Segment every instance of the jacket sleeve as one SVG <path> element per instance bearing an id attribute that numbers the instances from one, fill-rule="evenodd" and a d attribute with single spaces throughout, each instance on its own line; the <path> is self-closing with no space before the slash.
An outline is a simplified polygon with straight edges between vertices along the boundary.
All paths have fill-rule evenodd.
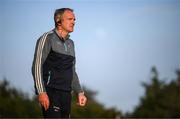
<path id="1" fill-rule="evenodd" d="M 38 40 L 36 44 L 36 48 L 35 50 L 33 63 L 32 68 L 32 73 L 34 80 L 34 85 L 36 94 L 39 94 L 43 92 L 46 92 L 43 80 L 43 64 L 45 61 L 50 51 L 51 47 L 51 45 L 49 41 L 47 35 L 48 37 L 48 33 L 46 33 L 42 35 Z"/>
<path id="2" fill-rule="evenodd" d="M 79 93 L 84 91 L 82 90 L 78 76 L 76 72 L 75 63 L 76 65 L 76 59 L 74 60 L 73 69 L 73 76 L 72 85 L 72 89 L 75 93 Z M 74 49 L 74 44 L 72 41 L 73 47 L 74 50 L 75 48 Z M 74 52 L 74 57 L 75 55 L 75 50 Z"/>
<path id="3" fill-rule="evenodd" d="M 74 62 L 73 71 L 73 76 L 72 85 L 72 89 L 75 93 L 79 93 L 84 91 L 82 90 L 78 76 L 75 70 L 75 60 Z"/>

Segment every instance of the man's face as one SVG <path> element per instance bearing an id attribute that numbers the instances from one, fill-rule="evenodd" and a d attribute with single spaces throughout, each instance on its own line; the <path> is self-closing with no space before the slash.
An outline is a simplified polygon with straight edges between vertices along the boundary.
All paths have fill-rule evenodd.
<path id="1" fill-rule="evenodd" d="M 67 32 L 68 33 L 73 32 L 75 23 L 75 16 L 73 12 L 66 10 L 68 11 L 65 11 L 62 17 L 61 27 L 63 31 Z"/>

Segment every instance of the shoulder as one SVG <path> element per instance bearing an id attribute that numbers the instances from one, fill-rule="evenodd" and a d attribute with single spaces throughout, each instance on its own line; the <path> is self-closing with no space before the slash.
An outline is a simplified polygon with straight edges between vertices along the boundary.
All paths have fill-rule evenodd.
<path id="1" fill-rule="evenodd" d="M 52 30 L 47 32 L 46 32 L 42 35 L 45 37 L 50 38 L 54 35 L 54 31 Z"/>
<path id="2" fill-rule="evenodd" d="M 68 39 L 70 43 L 74 46 L 74 41 L 73 40 L 69 38 L 70 39 Z"/>
<path id="3" fill-rule="evenodd" d="M 73 40 L 69 39 L 68 40 L 68 41 L 71 47 L 74 48 L 75 47 L 74 42 Z"/>
<path id="4" fill-rule="evenodd" d="M 54 34 L 53 30 L 46 32 L 42 35 L 39 37 L 38 42 L 43 41 L 45 41 L 51 37 L 52 37 L 53 33 Z"/>

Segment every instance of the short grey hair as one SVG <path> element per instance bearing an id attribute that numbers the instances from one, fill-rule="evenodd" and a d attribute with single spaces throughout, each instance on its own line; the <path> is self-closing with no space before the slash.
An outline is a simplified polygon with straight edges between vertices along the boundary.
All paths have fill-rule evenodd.
<path id="1" fill-rule="evenodd" d="M 73 12 L 74 10 L 70 8 L 59 8 L 61 9 L 56 9 L 54 13 L 54 17 L 55 27 L 59 26 L 58 25 L 58 23 L 61 23 L 62 17 L 65 11 L 69 11 Z"/>

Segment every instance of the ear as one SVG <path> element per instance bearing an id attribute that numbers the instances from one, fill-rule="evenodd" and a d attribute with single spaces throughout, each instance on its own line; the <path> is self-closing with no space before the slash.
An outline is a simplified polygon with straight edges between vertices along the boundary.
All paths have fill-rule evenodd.
<path id="1" fill-rule="evenodd" d="M 62 19 L 58 18 L 57 17 L 56 22 L 58 25 L 61 25 L 61 20 Z"/>
<path id="2" fill-rule="evenodd" d="M 61 25 L 61 17 L 62 16 L 58 15 L 56 17 L 56 23 L 59 25 Z"/>

